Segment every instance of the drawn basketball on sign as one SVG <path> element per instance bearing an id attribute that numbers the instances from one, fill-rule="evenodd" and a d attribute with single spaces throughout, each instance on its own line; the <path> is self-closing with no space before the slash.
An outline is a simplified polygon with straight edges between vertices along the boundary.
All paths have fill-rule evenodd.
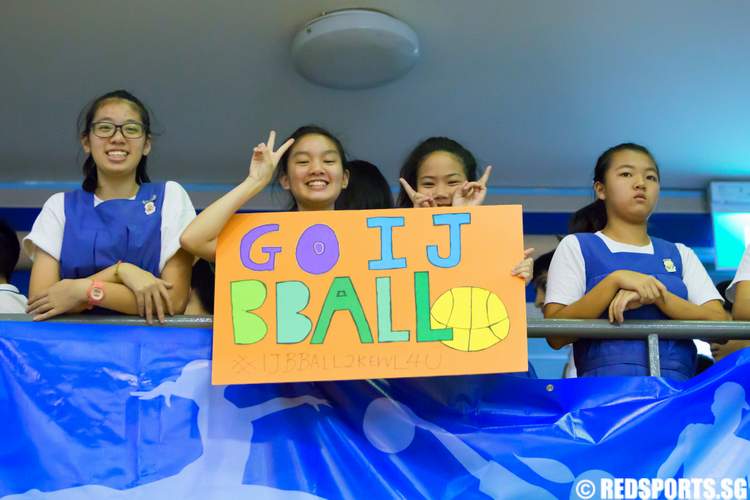
<path id="1" fill-rule="evenodd" d="M 510 323 L 505 305 L 497 295 L 485 289 L 476 287 L 457 287 L 448 290 L 438 297 L 431 307 L 431 323 L 433 328 L 453 328 L 453 339 L 443 342 L 447 347 L 466 352 L 471 352 L 483 350 L 493 346 L 507 337 Z"/>

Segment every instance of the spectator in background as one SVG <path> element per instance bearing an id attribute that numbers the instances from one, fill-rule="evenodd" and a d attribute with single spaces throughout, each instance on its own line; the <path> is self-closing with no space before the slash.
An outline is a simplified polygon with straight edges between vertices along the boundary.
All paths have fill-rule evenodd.
<path id="1" fill-rule="evenodd" d="M 554 250 L 542 255 L 535 259 L 534 272 L 532 279 L 532 283 L 535 288 L 535 307 L 543 310 L 546 294 L 548 272 L 551 261 L 554 254 Z M 567 360 L 563 368 L 562 378 L 577 378 L 577 373 L 573 357 L 573 353 L 571 349 Z"/>
<path id="2" fill-rule="evenodd" d="M 9 283 L 12 274 L 18 262 L 20 253 L 20 245 L 15 231 L 4 221 L 0 219 L 0 314 L 25 314 L 28 300 L 19 291 L 15 286 Z"/>
<path id="3" fill-rule="evenodd" d="M 214 307 L 215 275 L 212 265 L 207 261 L 203 259 L 198 259 L 193 268 L 191 280 L 191 293 L 185 313 L 187 315 L 214 315 Z"/>
<path id="4" fill-rule="evenodd" d="M 551 251 L 542 255 L 535 259 L 534 270 L 532 278 L 532 283 L 535 289 L 535 306 L 541 310 L 544 304 L 546 294 L 548 270 L 555 251 Z"/>
<path id="5" fill-rule="evenodd" d="M 335 208 L 339 210 L 384 209 L 394 208 L 394 203 L 389 184 L 378 168 L 372 163 L 361 160 L 348 161 L 346 168 L 349 170 L 349 183 L 346 189 L 342 191 L 335 204 Z"/>

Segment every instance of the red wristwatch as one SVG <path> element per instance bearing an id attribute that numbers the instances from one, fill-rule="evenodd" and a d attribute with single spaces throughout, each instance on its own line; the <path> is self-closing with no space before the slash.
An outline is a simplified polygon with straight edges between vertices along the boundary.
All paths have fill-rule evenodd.
<path id="1" fill-rule="evenodd" d="M 97 306 L 103 301 L 105 296 L 104 287 L 104 283 L 97 280 L 93 280 L 87 292 L 88 304 L 88 310 L 92 309 Z"/>

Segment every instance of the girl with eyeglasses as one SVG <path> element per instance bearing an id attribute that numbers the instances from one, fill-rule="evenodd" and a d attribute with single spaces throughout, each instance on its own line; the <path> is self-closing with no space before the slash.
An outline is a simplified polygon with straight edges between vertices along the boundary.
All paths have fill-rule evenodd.
<path id="1" fill-rule="evenodd" d="M 94 308 L 145 317 L 150 324 L 155 314 L 162 323 L 166 314 L 182 314 L 188 298 L 192 257 L 179 246 L 179 236 L 196 214 L 187 193 L 174 181 L 151 183 L 146 170 L 147 159 L 153 145 L 149 112 L 141 101 L 127 91 L 119 90 L 97 97 L 79 119 L 79 136 L 86 158 L 83 167 L 84 178 L 81 189 L 53 195 L 44 205 L 23 245 L 33 262 L 29 290 L 30 298 L 27 311 L 37 321 L 68 313 L 80 313 Z"/>
<path id="2" fill-rule="evenodd" d="M 548 273 L 544 312 L 546 318 L 563 319 L 586 319 L 607 318 L 615 324 L 629 319 L 728 320 L 722 305 L 722 299 L 700 261 L 690 248 L 650 236 L 647 231 L 648 219 L 655 207 L 660 194 L 660 173 L 653 156 L 645 147 L 627 142 L 608 149 L 597 159 L 593 185 L 597 200 L 574 214 L 571 224 L 571 234 L 562 240 L 555 251 Z M 556 349 L 573 341 L 575 363 L 579 376 L 612 376 L 649 375 L 649 366 L 646 340 L 593 340 L 550 337 L 547 342 Z M 659 347 L 662 376 L 681 381 L 691 377 L 695 372 L 696 348 L 693 340 L 660 340 Z"/>
<path id="3" fill-rule="evenodd" d="M 231 216 L 247 202 L 271 183 L 274 178 L 291 197 L 288 209 L 295 211 L 312 211 L 333 210 L 337 199 L 349 181 L 349 172 L 345 167 L 346 158 L 343 146 L 337 138 L 325 129 L 312 125 L 298 128 L 278 149 L 274 149 L 276 135 L 274 131 L 270 132 L 267 143 L 258 144 L 254 149 L 247 177 L 238 186 L 203 210 L 187 228 L 181 236 L 182 246 L 192 254 L 212 262 L 216 259 L 217 237 Z"/>

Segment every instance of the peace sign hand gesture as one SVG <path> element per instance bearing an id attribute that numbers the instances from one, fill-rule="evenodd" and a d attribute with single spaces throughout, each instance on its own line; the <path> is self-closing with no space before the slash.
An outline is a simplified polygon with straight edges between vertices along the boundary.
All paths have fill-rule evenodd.
<path id="1" fill-rule="evenodd" d="M 404 190 L 412 202 L 415 208 L 422 208 L 435 207 L 437 206 L 433 198 L 429 196 L 419 193 L 412 188 L 404 178 L 400 178 L 399 180 Z"/>
<path id="2" fill-rule="evenodd" d="M 293 143 L 295 139 L 290 139 L 280 146 L 278 150 L 274 151 L 274 147 L 276 135 L 274 130 L 270 131 L 267 143 L 260 143 L 254 148 L 251 163 L 249 169 L 248 178 L 267 185 L 271 180 L 276 167 L 280 159 Z"/>
<path id="3" fill-rule="evenodd" d="M 487 190 L 486 186 L 493 166 L 487 166 L 482 176 L 476 181 L 471 182 L 467 181 L 454 192 L 452 203 L 453 206 L 477 206 L 482 204 L 486 196 Z"/>

